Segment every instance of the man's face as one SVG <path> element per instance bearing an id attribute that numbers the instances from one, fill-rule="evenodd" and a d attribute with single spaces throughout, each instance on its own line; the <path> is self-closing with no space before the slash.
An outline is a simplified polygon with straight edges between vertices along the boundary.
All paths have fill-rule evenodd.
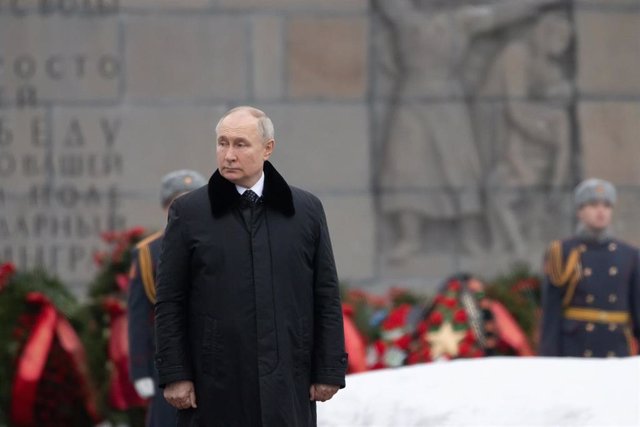
<path id="1" fill-rule="evenodd" d="M 258 119 L 243 111 L 238 111 L 225 117 L 218 127 L 217 138 L 217 165 L 222 176 L 233 183 L 248 188 L 252 187 L 259 179 L 262 173 L 264 162 L 269 158 L 273 151 L 275 143 L 273 139 L 264 141 L 258 126 Z"/>
<path id="2" fill-rule="evenodd" d="M 612 218 L 612 207 L 608 202 L 600 201 L 596 201 L 586 204 L 581 207 L 578 212 L 578 219 L 588 228 L 595 231 L 601 231 L 607 228 L 611 224 Z"/>

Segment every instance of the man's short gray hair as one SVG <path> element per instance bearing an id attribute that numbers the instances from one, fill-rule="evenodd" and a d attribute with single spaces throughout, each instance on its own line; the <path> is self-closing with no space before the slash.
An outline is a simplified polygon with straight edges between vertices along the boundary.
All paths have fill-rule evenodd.
<path id="1" fill-rule="evenodd" d="M 248 106 L 238 106 L 226 112 L 220 119 L 217 124 L 215 129 L 217 134 L 218 133 L 221 122 L 228 116 L 233 113 L 240 111 L 246 112 L 253 117 L 258 118 L 258 128 L 265 142 L 269 140 L 274 139 L 274 126 L 272 120 L 261 110 L 254 107 Z"/>

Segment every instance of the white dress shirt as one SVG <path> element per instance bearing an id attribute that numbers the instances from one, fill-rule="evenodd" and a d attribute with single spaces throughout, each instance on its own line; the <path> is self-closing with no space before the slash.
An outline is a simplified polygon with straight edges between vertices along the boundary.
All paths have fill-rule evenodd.
<path id="1" fill-rule="evenodd" d="M 263 171 L 260 178 L 253 187 L 249 188 L 244 187 L 237 185 L 236 184 L 236 189 L 241 196 L 243 193 L 249 189 L 251 189 L 254 193 L 258 195 L 258 197 L 262 197 L 263 190 L 264 186 L 264 173 Z"/>

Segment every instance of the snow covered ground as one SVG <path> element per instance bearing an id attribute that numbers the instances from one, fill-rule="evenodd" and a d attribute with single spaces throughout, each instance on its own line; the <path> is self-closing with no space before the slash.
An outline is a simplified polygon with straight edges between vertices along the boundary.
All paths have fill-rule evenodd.
<path id="1" fill-rule="evenodd" d="M 339 392 L 332 400 L 318 405 L 318 425 L 322 427 L 371 426 L 490 426 L 605 426 L 609 427 L 640 426 L 640 357 L 617 359 L 519 358 L 501 357 L 434 363 L 347 376 L 347 387 Z"/>

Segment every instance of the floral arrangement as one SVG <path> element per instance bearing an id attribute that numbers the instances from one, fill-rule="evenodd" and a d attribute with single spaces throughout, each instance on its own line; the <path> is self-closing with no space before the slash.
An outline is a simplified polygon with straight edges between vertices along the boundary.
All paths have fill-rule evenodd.
<path id="1" fill-rule="evenodd" d="M 0 425 L 33 426 L 50 425 L 91 426 L 100 420 L 97 409 L 95 391 L 89 375 L 83 346 L 68 320 L 69 315 L 77 308 L 76 300 L 59 281 L 40 270 L 20 272 L 10 263 L 0 264 L 0 340 L 3 344 L 0 353 Z"/>
<path id="2" fill-rule="evenodd" d="M 531 272 L 530 268 L 523 264 L 516 264 L 509 273 L 504 274 L 491 281 L 486 290 L 487 296 L 492 299 L 501 302 L 526 334 L 529 343 L 532 345 L 533 349 L 537 348 L 538 340 L 538 327 L 541 314 L 541 277 Z"/>
<path id="3" fill-rule="evenodd" d="M 107 249 L 94 254 L 94 260 L 99 270 L 94 280 L 89 287 L 89 300 L 76 317 L 75 326 L 80 332 L 87 349 L 89 365 L 96 381 L 100 386 L 98 390 L 99 395 L 100 409 L 111 422 L 125 422 L 131 425 L 142 425 L 147 402 L 138 396 L 129 379 L 128 358 L 128 346 L 126 312 L 126 301 L 131 263 L 131 253 L 136 244 L 145 236 L 145 228 L 136 227 L 127 230 L 105 232 L 100 235 Z"/>
<path id="4" fill-rule="evenodd" d="M 487 312 L 487 303 L 482 283 L 474 278 L 462 276 L 448 279 L 432 302 L 425 315 L 416 327 L 415 340 L 407 357 L 407 364 L 424 363 L 442 359 L 447 360 L 457 358 L 482 357 L 486 354 L 486 350 L 495 346 L 495 341 L 491 339 L 486 323 L 491 324 Z"/>

